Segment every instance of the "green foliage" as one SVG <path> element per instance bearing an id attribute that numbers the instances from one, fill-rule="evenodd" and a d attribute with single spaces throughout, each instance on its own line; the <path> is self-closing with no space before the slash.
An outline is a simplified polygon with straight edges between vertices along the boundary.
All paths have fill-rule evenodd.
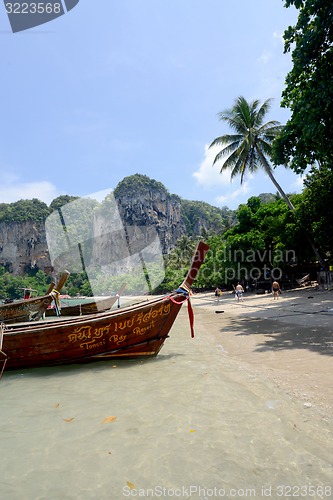
<path id="1" fill-rule="evenodd" d="M 4 222 L 9 223 L 13 222 L 22 223 L 28 221 L 33 221 L 37 223 L 44 222 L 50 213 L 50 210 L 47 205 L 43 202 L 35 198 L 31 200 L 20 200 L 16 202 L 8 204 L 0 204 L 0 222 Z"/>
<path id="2" fill-rule="evenodd" d="M 301 225 L 306 228 L 312 234 L 317 244 L 328 258 L 332 258 L 333 254 L 333 219 L 331 213 L 331 208 L 333 205 L 333 171 L 327 167 L 317 168 L 313 167 L 307 176 L 304 182 L 305 186 L 298 209 L 298 216 Z"/>
<path id="3" fill-rule="evenodd" d="M 248 255 L 250 251 L 256 252 L 253 256 L 253 260 L 249 260 L 253 264 L 258 265 L 262 263 L 269 265 L 274 265 L 279 263 L 280 252 L 274 254 L 275 248 L 286 251 L 298 249 L 297 239 L 298 235 L 296 218 L 294 212 L 290 211 L 287 205 L 282 199 L 268 203 L 262 203 L 259 197 L 253 197 L 248 200 L 247 204 L 239 207 L 238 214 L 239 224 L 230 230 L 225 234 L 225 238 L 228 248 L 241 250 Z M 286 228 L 289 224 L 292 228 L 292 233 L 286 232 Z"/>
<path id="4" fill-rule="evenodd" d="M 21 276 L 14 276 L 10 273 L 3 267 L 0 267 L 0 299 L 2 300 L 6 298 L 17 299 L 23 298 L 23 288 L 31 288 L 36 291 L 34 295 L 44 295 L 52 281 L 51 277 L 47 276 L 44 272 L 40 270 L 33 276 L 29 275 Z"/>
<path id="5" fill-rule="evenodd" d="M 50 205 L 50 210 L 52 211 L 57 210 L 63 206 L 69 203 L 78 199 L 78 197 L 67 195 L 61 195 L 53 200 Z"/>
<path id="6" fill-rule="evenodd" d="M 156 191 L 156 190 L 169 195 L 168 191 L 162 183 L 148 177 L 148 176 L 141 174 L 136 174 L 129 176 L 125 177 L 117 186 L 114 191 L 114 195 L 118 200 L 124 193 L 127 196 L 136 196 L 139 194 L 146 194 L 147 192 Z"/>
<path id="7" fill-rule="evenodd" d="M 187 234 L 191 236 L 196 236 L 204 231 L 206 231 L 205 237 L 216 232 L 221 232 L 235 223 L 235 212 L 225 207 L 221 209 L 204 202 L 198 201 L 191 201 L 181 199 L 181 215 L 186 227 Z"/>
<path id="8" fill-rule="evenodd" d="M 292 200 L 296 207 L 295 212 L 291 211 L 282 199 L 276 200 L 269 203 L 263 203 L 260 197 L 253 197 L 248 200 L 247 204 L 241 205 L 237 212 L 238 223 L 223 234 L 217 234 L 208 238 L 210 249 L 196 279 L 195 285 L 211 289 L 216 287 L 234 284 L 237 280 L 269 279 L 271 271 L 278 269 L 278 272 L 285 273 L 296 262 L 309 261 L 309 247 L 306 241 L 303 230 L 297 215 L 297 211 L 301 201 L 301 196 L 294 196 Z"/>
<path id="9" fill-rule="evenodd" d="M 78 295 L 87 296 L 93 296 L 93 295 L 88 277 L 86 273 L 82 272 L 83 273 L 74 273 L 70 275 L 67 281 L 63 291 L 65 290 L 70 296 L 74 297 Z"/>
<path id="10" fill-rule="evenodd" d="M 328 164 L 332 169 L 333 161 L 333 81 L 332 77 L 333 59 L 333 31 L 332 27 L 333 9 L 332 2 L 327 0 L 286 0 L 285 7 L 292 5 L 299 9 L 298 19 L 296 25 L 288 28 L 284 33 L 285 47 L 285 52 L 292 52 L 292 60 L 293 66 L 286 78 L 286 86 L 282 94 L 282 106 L 290 109 L 292 113 L 281 134 L 274 144 L 274 163 L 279 164 L 288 164 L 295 172 L 300 173 L 316 161 L 322 164 Z"/>

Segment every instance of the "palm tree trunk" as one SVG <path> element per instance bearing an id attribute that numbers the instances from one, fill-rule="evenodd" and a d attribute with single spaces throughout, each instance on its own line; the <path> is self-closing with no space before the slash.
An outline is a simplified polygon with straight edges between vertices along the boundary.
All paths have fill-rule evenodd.
<path id="1" fill-rule="evenodd" d="M 295 211 L 295 208 L 284 191 L 275 178 L 272 172 L 271 168 L 266 159 L 259 148 L 257 148 L 257 152 L 268 176 L 280 194 L 283 199 L 287 204 L 291 211 Z M 305 235 L 314 253 L 319 261 L 321 266 L 325 268 L 325 263 L 324 261 L 310 237 L 306 231 Z"/>
<path id="2" fill-rule="evenodd" d="M 286 202 L 290 210 L 294 211 L 296 209 L 295 208 L 284 191 L 275 178 L 272 172 L 272 170 L 265 157 L 262 153 L 260 149 L 261 148 L 257 148 L 257 152 L 264 167 L 265 171 L 276 188 L 285 202 Z"/>

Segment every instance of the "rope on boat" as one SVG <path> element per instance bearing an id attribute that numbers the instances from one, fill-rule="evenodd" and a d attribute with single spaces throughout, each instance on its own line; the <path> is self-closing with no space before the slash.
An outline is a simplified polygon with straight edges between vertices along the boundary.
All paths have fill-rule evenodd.
<path id="1" fill-rule="evenodd" d="M 178 301 L 171 295 L 165 297 L 165 299 L 169 299 L 173 302 L 178 304 L 182 304 L 187 301 L 188 303 L 188 313 L 191 332 L 191 338 L 194 338 L 194 314 L 192 306 L 190 299 L 191 291 L 186 285 L 182 284 L 176 291 L 176 293 L 180 293 L 184 296 L 182 301 Z"/>
<path id="2" fill-rule="evenodd" d="M 6 328 L 6 326 L 4 323 L 0 323 L 0 352 L 4 357 L 4 359 L 2 361 L 2 368 L 0 374 L 0 380 L 1 380 L 4 369 L 8 359 L 6 354 L 2 351 L 3 341 L 3 335 Z"/>

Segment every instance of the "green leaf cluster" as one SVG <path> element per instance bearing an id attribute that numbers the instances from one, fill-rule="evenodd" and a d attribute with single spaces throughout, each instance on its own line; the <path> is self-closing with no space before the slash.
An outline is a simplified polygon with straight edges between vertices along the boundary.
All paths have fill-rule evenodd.
<path id="1" fill-rule="evenodd" d="M 292 5 L 298 9 L 299 13 L 296 25 L 288 27 L 284 34 L 285 52 L 291 52 L 293 66 L 286 78 L 286 85 L 282 95 L 282 106 L 290 109 L 292 114 L 274 145 L 273 159 L 275 164 L 287 164 L 297 173 L 304 172 L 308 165 L 312 165 L 315 161 L 332 166 L 333 162 L 333 81 L 332 77 L 333 63 L 333 5 L 331 1 L 325 0 L 287 0 L 284 5 L 288 7 Z"/>
<path id="2" fill-rule="evenodd" d="M 301 202 L 298 208 L 298 214 L 301 226 L 306 227 L 309 233 L 314 235 L 317 244 L 324 256 L 332 262 L 333 252 L 333 220 L 331 212 L 331 208 L 333 205 L 333 170 L 325 165 L 320 168 L 314 166 L 307 175 L 304 182 L 305 188 L 301 196 Z"/>
<path id="3" fill-rule="evenodd" d="M 169 193 L 165 186 L 162 183 L 142 174 L 135 174 L 130 176 L 125 177 L 121 182 L 119 182 L 113 193 L 116 198 L 119 199 L 125 194 L 128 196 L 137 196 L 140 194 L 146 194 L 147 192 L 158 191 L 165 194 L 165 195 L 169 195 Z"/>
<path id="4" fill-rule="evenodd" d="M 46 275 L 43 271 L 39 270 L 34 275 L 14 276 L 4 267 L 0 267 L 0 300 L 4 300 L 5 298 L 18 299 L 23 298 L 23 288 L 30 288 L 36 291 L 35 295 L 44 295 L 52 281 L 51 277 Z"/>
<path id="5" fill-rule="evenodd" d="M 43 202 L 35 198 L 31 200 L 20 200 L 16 202 L 8 204 L 4 203 L 0 204 L 0 222 L 10 223 L 11 222 L 23 223 L 31 220 L 37 223 L 44 222 L 51 212 L 50 208 Z"/>
<path id="6" fill-rule="evenodd" d="M 260 197 L 251 197 L 246 204 L 240 205 L 237 211 L 237 224 L 223 233 L 213 235 L 208 238 L 207 242 L 211 247 L 194 283 L 194 287 L 211 289 L 217 287 L 230 286 L 240 280 L 246 280 L 250 282 L 255 279 L 270 280 L 272 270 L 276 269 L 282 275 L 288 274 L 292 266 L 308 261 L 312 258 L 311 249 L 307 242 L 299 210 L 302 200 L 302 195 L 295 195 L 291 198 L 295 206 L 295 211 L 291 211 L 282 198 L 265 203 Z M 173 283 L 172 279 L 181 277 L 176 274 L 178 261 L 173 266 L 173 261 L 170 257 L 167 268 L 167 276 L 171 277 L 168 283 Z M 177 268 L 184 271 L 185 265 Z M 178 245 L 173 254 L 180 250 Z"/>

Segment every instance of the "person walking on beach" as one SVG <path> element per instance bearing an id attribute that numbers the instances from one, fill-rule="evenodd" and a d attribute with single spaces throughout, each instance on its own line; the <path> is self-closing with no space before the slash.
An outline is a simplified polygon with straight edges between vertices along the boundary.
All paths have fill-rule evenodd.
<path id="1" fill-rule="evenodd" d="M 217 304 L 219 304 L 220 299 L 222 296 L 222 290 L 217 287 L 215 290 L 215 296 L 217 299 Z"/>
<path id="2" fill-rule="evenodd" d="M 235 291 L 238 302 L 241 300 L 243 303 L 243 296 L 244 290 L 241 284 L 238 281 L 237 287 L 236 285 Z"/>
<path id="3" fill-rule="evenodd" d="M 276 281 L 275 280 L 272 284 L 272 286 L 273 296 L 274 300 L 278 300 L 278 296 L 280 292 L 280 287 L 278 282 Z"/>

